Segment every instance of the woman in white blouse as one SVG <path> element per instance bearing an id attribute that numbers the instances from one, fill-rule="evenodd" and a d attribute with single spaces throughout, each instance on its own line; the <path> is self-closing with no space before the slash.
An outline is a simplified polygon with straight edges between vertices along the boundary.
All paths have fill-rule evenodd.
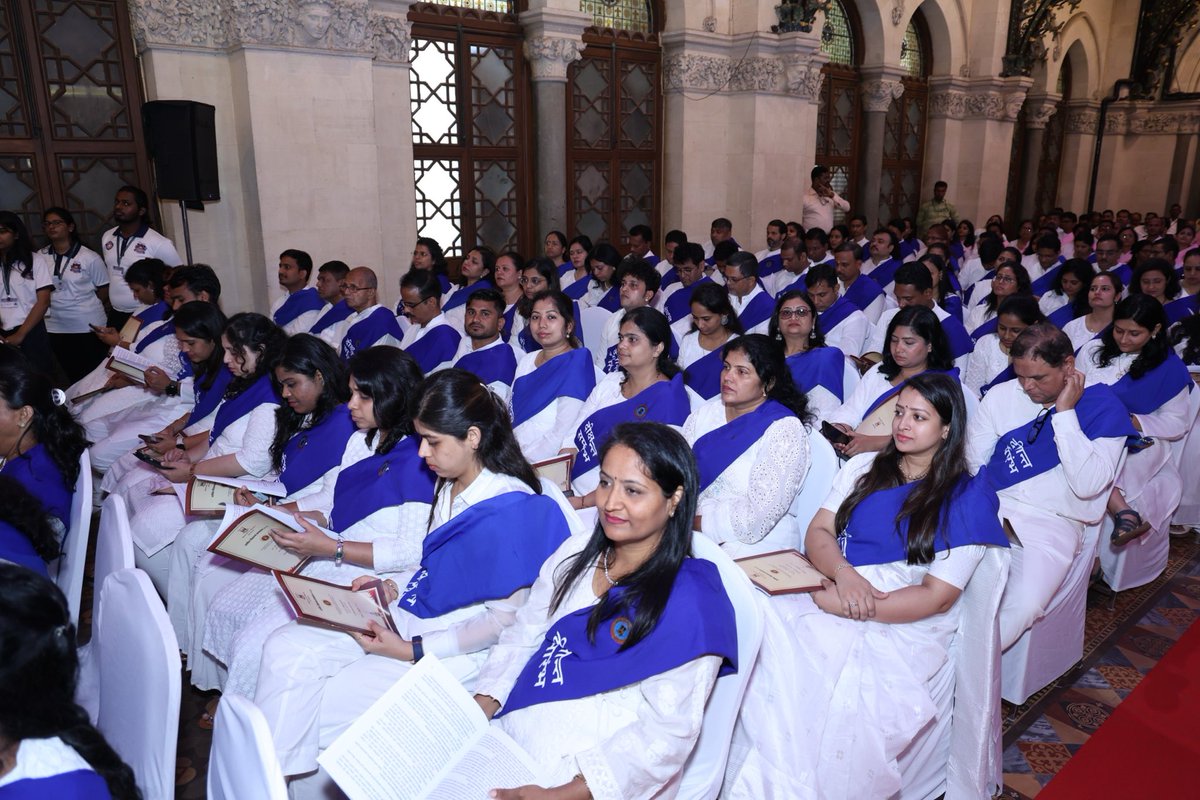
<path id="1" fill-rule="evenodd" d="M 419 568 L 396 573 L 384 583 L 399 634 L 373 626 L 374 636 L 357 635 L 352 639 L 341 633 L 292 623 L 275 632 L 266 643 L 255 699 L 269 723 L 285 776 L 305 775 L 317 769 L 316 756 L 426 652 L 434 653 L 469 688 L 488 651 L 523 603 L 542 563 L 580 524 L 559 490 L 538 478 L 516 445 L 505 408 L 468 372 L 448 368 L 429 377 L 420 387 L 413 418 L 422 456 L 439 481 Z M 475 574 L 463 574 L 463 563 L 479 565 Z M 375 578 L 365 575 L 352 583 L 356 588 Z"/>
<path id="2" fill-rule="evenodd" d="M 1021 264 L 1005 264 L 997 268 L 991 282 L 991 291 L 978 302 L 966 309 L 964 317 L 964 327 L 977 342 L 985 334 L 994 332 L 996 315 L 999 303 L 1010 296 L 1019 295 L 1033 296 L 1029 272 Z"/>
<path id="3" fill-rule="evenodd" d="M 980 397 L 995 384 L 1016 377 L 1009 369 L 1010 362 L 1009 349 L 1019 333 L 1031 325 L 1042 322 L 1045 318 L 1036 301 L 1032 297 L 1016 296 L 1003 301 L 998 310 L 996 332 L 985 335 L 977 342 L 970 356 L 963 380 L 964 386 L 976 397 Z"/>
<path id="4" fill-rule="evenodd" d="M 24 224 L 14 212 L 0 210 L 0 340 L 21 349 L 34 366 L 46 374 L 53 374 L 54 364 L 44 318 L 50 306 L 53 283 L 47 256 L 34 252 L 30 236 Z"/>
<path id="5" fill-rule="evenodd" d="M 1088 300 L 1089 312 L 1065 324 L 1062 329 L 1070 338 L 1072 346 L 1077 350 L 1100 334 L 1112 324 L 1114 309 L 1124 289 L 1123 284 L 1119 276 L 1112 272 L 1095 273 L 1085 288 Z"/>
<path id="6" fill-rule="evenodd" d="M 809 415 L 807 397 L 796 387 L 783 358 L 782 346 L 759 333 L 740 337 L 725 345 L 720 395 L 698 408 L 684 424 L 684 436 L 694 448 L 702 482 L 694 528 L 718 543 L 733 557 L 799 546 L 801 533 L 788 511 L 807 474 L 811 462 L 806 427 Z"/>
<path id="7" fill-rule="evenodd" d="M 618 425 L 602 453 L 602 476 L 597 492 L 600 521 L 590 537 L 572 537 L 545 563 L 526 603 L 492 649 L 475 685 L 476 699 L 495 724 L 527 750 L 547 775 L 547 787 L 497 787 L 491 796 L 507 800 L 532 797 L 595 798 L 601 800 L 676 796 L 680 777 L 699 736 L 706 703 L 719 673 L 751 666 L 736 663 L 736 626 L 732 608 L 713 563 L 690 557 L 690 521 L 696 508 L 697 472 L 687 444 L 679 434 L 658 422 Z M 564 680 L 537 682 L 540 665 L 552 656 Z"/>
<path id="8" fill-rule="evenodd" d="M 691 327 L 679 342 L 678 362 L 685 372 L 685 381 L 702 399 L 707 400 L 720 393 L 721 358 L 719 351 L 729 341 L 745 332 L 730 301 L 727 288 L 710 281 L 691 288 L 690 312 Z"/>
<path id="9" fill-rule="evenodd" d="M 48 242 L 42 253 L 51 259 L 54 288 L 49 309 L 45 319 L 55 357 L 71 383 L 83 377 L 104 358 L 107 349 L 92 332 L 92 327 L 103 327 L 106 323 L 109 275 L 101 255 L 80 243 L 73 216 L 63 207 L 50 207 L 43 212 L 43 226 Z"/>

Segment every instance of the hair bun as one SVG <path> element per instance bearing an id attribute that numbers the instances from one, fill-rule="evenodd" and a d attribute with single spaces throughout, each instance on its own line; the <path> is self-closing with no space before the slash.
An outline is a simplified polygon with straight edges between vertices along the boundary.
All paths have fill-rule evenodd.
<path id="1" fill-rule="evenodd" d="M 67 401 L 67 395 L 62 389 L 56 388 L 52 388 L 50 393 L 50 397 L 54 406 L 64 406 Z"/>

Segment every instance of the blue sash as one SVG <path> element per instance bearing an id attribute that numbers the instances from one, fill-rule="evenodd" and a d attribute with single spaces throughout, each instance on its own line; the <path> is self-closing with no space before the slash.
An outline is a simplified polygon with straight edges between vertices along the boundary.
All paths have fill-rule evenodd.
<path id="1" fill-rule="evenodd" d="M 762 278 L 774 274 L 782 269 L 782 261 L 780 253 L 768 256 L 759 262 L 758 271 L 758 278 Z"/>
<path id="2" fill-rule="evenodd" d="M 701 284 L 714 282 L 708 276 L 704 276 L 687 287 L 682 287 L 671 294 L 664 303 L 663 310 L 669 322 L 673 323 L 690 314 L 691 297 L 695 287 Z"/>
<path id="3" fill-rule="evenodd" d="M 900 261 L 915 253 L 919 250 L 919 243 L 914 239 L 902 239 L 899 244 Z"/>
<path id="4" fill-rule="evenodd" d="M 467 352 L 454 366 L 474 374 L 484 385 L 499 382 L 511 387 L 517 363 L 513 348 L 504 343 L 481 350 Z"/>
<path id="5" fill-rule="evenodd" d="M 133 351 L 140 354 L 152 343 L 169 335 L 174 335 L 175 331 L 175 327 L 173 321 L 166 321 L 137 340 L 133 347 Z"/>
<path id="6" fill-rule="evenodd" d="M 1056 412 L 1053 408 L 1045 412 L 1047 416 L 1041 424 L 1043 428 L 1033 443 L 1028 442 L 1034 426 L 1039 424 L 1036 419 L 1022 424 L 999 437 L 989 460 L 981 471 L 993 489 L 1000 491 L 1050 471 L 1061 463 L 1050 418 Z M 1095 384 L 1085 389 L 1075 408 L 1082 432 L 1091 440 L 1102 438 L 1124 438 L 1137 435 L 1126 409 L 1107 384 Z"/>
<path id="7" fill-rule="evenodd" d="M 230 424 L 251 412 L 260 405 L 265 403 L 280 404 L 280 399 L 268 375 L 264 374 L 235 397 L 224 399 L 217 411 L 208 441 L 210 447 Z"/>
<path id="8" fill-rule="evenodd" d="M 991 280 L 995 278 L 995 269 L 986 271 L 980 278 L 967 289 L 964 295 L 964 304 L 974 306 L 977 302 L 975 296 L 976 290 L 989 285 Z M 986 291 L 983 296 L 986 296 Z"/>
<path id="9" fill-rule="evenodd" d="M 677 270 L 673 265 L 666 272 L 662 274 L 660 282 L 660 291 L 663 291 L 671 285 L 680 282 Z"/>
<path id="10" fill-rule="evenodd" d="M 232 372 L 223 364 L 218 367 L 210 387 L 206 389 L 201 386 L 202 380 L 193 376 L 193 388 L 195 396 L 195 403 L 185 425 L 190 426 L 202 420 L 211 414 L 219 405 L 229 384 L 233 380 Z"/>
<path id="11" fill-rule="evenodd" d="M 659 381 L 644 389 L 634 397 L 600 409 L 591 414 L 578 428 L 574 438 L 574 444 L 578 451 L 572 469 L 572 479 L 576 479 L 582 475 L 599 466 L 599 451 L 614 426 L 623 422 L 651 421 L 680 426 L 685 422 L 690 412 L 690 404 L 681 373 L 667 381 Z"/>
<path id="12" fill-rule="evenodd" d="M 788 292 L 795 290 L 808 292 L 808 288 L 805 281 L 806 269 L 791 283 L 777 292 L 775 296 L 777 298 Z"/>
<path id="13" fill-rule="evenodd" d="M 980 388 L 980 393 L 981 397 L 985 396 L 991 389 L 1016 377 L 1015 371 L 1010 363 L 995 377 L 985 385 Z"/>
<path id="14" fill-rule="evenodd" d="M 940 303 L 943 309 L 956 319 L 961 325 L 964 315 L 963 308 L 963 301 L 958 295 L 948 294 Z"/>
<path id="15" fill-rule="evenodd" d="M 860 310 L 865 312 L 876 299 L 884 294 L 878 283 L 868 279 L 863 281 L 861 276 L 842 294 L 846 299 Z"/>
<path id="16" fill-rule="evenodd" d="M 1061 270 L 1064 262 L 1060 259 L 1057 263 L 1032 282 L 1032 293 L 1038 297 L 1051 291 L 1055 279 Z"/>
<path id="17" fill-rule="evenodd" d="M 290 438 L 284 447 L 281 472 L 279 478 L 290 495 L 312 484 L 327 472 L 339 465 L 347 442 L 356 429 L 346 405 L 339 405 L 322 420 L 312 427 L 300 430 Z"/>
<path id="18" fill-rule="evenodd" d="M 181 381 L 190 377 L 194 377 L 194 366 L 188 357 L 182 353 L 178 353 L 178 358 L 180 366 L 175 375 L 175 381 Z"/>
<path id="19" fill-rule="evenodd" d="M 1200 295 L 1188 295 L 1169 302 L 1164 305 L 1164 310 L 1168 320 L 1168 327 L 1188 317 L 1197 313 L 1200 308 Z"/>
<path id="20" fill-rule="evenodd" d="M 1173 350 L 1169 350 L 1165 360 L 1136 380 L 1128 373 L 1111 386 L 1114 392 L 1130 414 L 1148 414 L 1154 412 L 1177 395 L 1183 390 L 1192 386 L 1193 382 L 1187 368 L 1179 357 Z"/>
<path id="21" fill-rule="evenodd" d="M 620 307 L 619 287 L 614 285 L 607 291 L 597 304 L 600 307 L 615 313 Z"/>
<path id="22" fill-rule="evenodd" d="M 1069 300 L 1066 304 L 1060 307 L 1047 316 L 1047 320 L 1054 325 L 1061 329 L 1069 322 L 1076 318 L 1076 314 L 1074 308 L 1074 303 Z"/>
<path id="23" fill-rule="evenodd" d="M 558 271 L 558 275 L 560 279 L 568 273 L 574 270 L 574 264 L 569 260 L 558 265 L 557 269 Z"/>
<path id="24" fill-rule="evenodd" d="M 398 600 L 399 608 L 419 618 L 429 619 L 481 602 L 508 597 L 516 591 L 532 585 L 544 563 L 570 535 L 568 523 L 556 502 L 545 495 L 509 491 L 471 506 L 427 535 L 423 541 L 421 566 Z"/>
<path id="25" fill-rule="evenodd" d="M 950 344 L 951 354 L 954 359 L 973 352 L 975 342 L 968 333 L 961 321 L 952 316 L 939 320 L 942 328 Z"/>
<path id="26" fill-rule="evenodd" d="M 502 313 L 504 323 L 500 333 L 502 340 L 506 343 L 510 341 L 511 336 L 517 312 L 517 304 L 513 303 Z"/>
<path id="27" fill-rule="evenodd" d="M 898 394 L 907 384 L 909 379 L 904 379 L 899 384 L 890 387 L 878 396 L 863 413 L 862 417 L 864 419 L 880 406 Z M 959 381 L 959 371 L 955 366 L 950 369 L 945 371 L 928 369 L 918 375 L 930 373 L 943 374 L 947 375 Z"/>
<path id="28" fill-rule="evenodd" d="M 346 362 L 360 350 L 371 346 L 385 336 L 390 335 L 399 341 L 403 338 L 403 333 L 394 314 L 388 308 L 378 307 L 365 318 L 353 324 L 344 335 L 340 350 L 340 356 Z"/>
<path id="29" fill-rule="evenodd" d="M 325 302 L 313 287 L 307 287 L 289 295 L 282 305 L 275 311 L 273 318 L 276 324 L 281 327 L 288 325 L 303 314 L 313 311 L 318 311 L 324 307 Z"/>
<path id="30" fill-rule="evenodd" d="M 1 791 L 5 800 L 45 800 L 50 797 L 59 800 L 110 800 L 111 796 L 104 778 L 90 769 L 78 769 L 73 771 L 45 777 L 21 779 L 5 786 Z"/>
<path id="31" fill-rule="evenodd" d="M 44 447 L 41 443 L 32 446 L 28 451 L 9 460 L 0 470 L 0 474 L 15 479 L 38 500 L 47 514 L 63 523 L 64 528 L 69 524 L 74 487 L 67 484 L 65 478 Z"/>
<path id="32" fill-rule="evenodd" d="M 787 365 L 797 386 L 808 393 L 817 386 L 821 386 L 831 393 L 840 402 L 844 402 L 844 381 L 845 357 L 839 348 L 829 346 L 812 349 L 786 357 Z"/>
<path id="33" fill-rule="evenodd" d="M 589 275 L 572 283 L 562 290 L 564 294 L 576 301 L 582 299 L 589 291 L 592 281 Z"/>
<path id="34" fill-rule="evenodd" d="M 518 335 L 517 339 L 520 346 L 525 353 L 535 352 L 543 348 L 534 338 L 527 324 Z M 573 316 L 575 323 L 574 334 L 581 344 L 586 344 L 583 329 L 581 318 L 581 312 L 578 300 L 573 300 L 572 304 Z"/>
<path id="35" fill-rule="evenodd" d="M 169 305 L 164 301 L 161 300 L 133 315 L 144 324 L 156 321 L 162 320 L 164 316 L 170 309 Z"/>
<path id="36" fill-rule="evenodd" d="M 495 288 L 491 282 L 485 279 L 481 279 L 468 286 L 459 288 L 442 306 L 442 311 L 444 312 L 459 306 L 464 306 L 471 295 L 480 290 Z"/>
<path id="37" fill-rule="evenodd" d="M 859 309 L 844 297 L 839 297 L 826 310 L 818 314 L 822 333 L 827 336 L 842 322 Z"/>
<path id="38" fill-rule="evenodd" d="M 988 334 L 997 332 L 998 324 L 998 313 L 983 323 L 970 333 L 973 340 L 977 341 L 984 336 Z"/>
<path id="39" fill-rule="evenodd" d="M 8 522 L 0 521 L 0 559 L 21 565 L 43 576 L 48 577 L 47 563 L 38 555 L 28 537 Z"/>
<path id="40" fill-rule="evenodd" d="M 309 332 L 315 336 L 330 327 L 344 320 L 354 313 L 344 299 L 329 307 L 331 308 L 321 315 L 310 329 Z"/>
<path id="41" fill-rule="evenodd" d="M 739 314 L 739 319 L 744 329 L 748 332 L 756 326 L 770 319 L 774 309 L 774 301 L 769 293 L 762 291 L 752 300 L 744 306 Z"/>
<path id="42" fill-rule="evenodd" d="M 447 274 L 438 272 L 436 276 L 443 296 L 451 291 L 452 285 Z"/>
<path id="43" fill-rule="evenodd" d="M 752 445 L 760 439 L 770 425 L 777 421 L 795 415 L 792 411 L 775 400 L 767 399 L 755 410 L 740 416 L 700 437 L 692 446 L 699 472 L 701 493 L 705 490 L 739 457 Z"/>
<path id="44" fill-rule="evenodd" d="M 1133 269 L 1126 263 L 1121 263 L 1108 271 L 1119 277 L 1124 287 L 1128 288 L 1132 279 Z"/>
<path id="45" fill-rule="evenodd" d="M 903 260 L 892 257 L 877 266 L 866 276 L 872 279 L 881 290 L 893 283 L 895 273 L 903 263 Z"/>
<path id="46" fill-rule="evenodd" d="M 514 428 L 531 418 L 560 397 L 570 397 L 584 401 L 595 387 L 595 372 L 590 353 L 586 348 L 578 348 L 551 359 L 513 382 L 511 403 L 513 411 L 513 424 Z"/>
<path id="47" fill-rule="evenodd" d="M 681 563 L 666 604 L 656 625 L 645 637 L 626 650 L 620 649 L 630 634 L 636 611 L 633 603 L 624 599 L 625 586 L 614 586 L 598 601 L 608 612 L 592 643 L 586 631 L 593 606 L 565 615 L 551 625 L 541 645 L 525 665 L 498 716 L 542 703 L 589 697 L 641 682 L 707 655 L 720 656 L 723 660 L 717 677 L 738 672 L 738 644 L 735 611 L 722 585 L 717 567 L 710 561 L 689 557 Z"/>
<path id="48" fill-rule="evenodd" d="M 718 394 L 720 390 L 720 380 L 723 367 L 722 346 L 716 348 L 690 364 L 684 371 L 684 379 L 686 384 L 705 400 L 710 399 Z"/>
<path id="49" fill-rule="evenodd" d="M 380 509 L 402 505 L 407 502 L 432 503 L 434 496 L 435 476 L 418 453 L 420 442 L 416 436 L 406 436 L 394 445 L 388 453 L 376 453 L 358 461 L 341 470 L 335 483 L 333 504 L 330 514 L 330 529 L 343 532 Z M 376 436 L 383 435 L 377 431 Z"/>
<path id="50" fill-rule="evenodd" d="M 418 339 L 405 348 L 421 368 L 423 373 L 428 374 L 441 364 L 452 360 L 457 352 L 461 337 L 457 329 L 448 324 L 440 324 L 431 329 Z"/>

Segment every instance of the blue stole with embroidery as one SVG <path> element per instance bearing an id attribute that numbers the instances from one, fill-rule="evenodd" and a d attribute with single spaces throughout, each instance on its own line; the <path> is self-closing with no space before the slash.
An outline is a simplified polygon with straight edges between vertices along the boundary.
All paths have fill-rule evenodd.
<path id="1" fill-rule="evenodd" d="M 193 387 L 195 398 L 195 403 L 185 425 L 190 426 L 202 420 L 212 413 L 222 401 L 224 394 L 233 378 L 232 372 L 223 364 L 217 367 L 217 373 L 213 376 L 211 385 L 207 388 L 200 386 L 204 379 L 197 379 L 193 374 Z"/>
<path id="2" fill-rule="evenodd" d="M 869 280 L 870 276 L 864 276 L 869 279 L 864 281 L 861 275 L 845 291 L 842 296 L 861 311 L 865 311 L 876 299 L 885 293 L 875 281 Z"/>
<path id="3" fill-rule="evenodd" d="M 335 483 L 333 507 L 330 513 L 330 530 L 342 532 L 381 509 L 410 502 L 433 503 L 436 477 L 418 454 L 419 440 L 414 436 L 407 436 L 397 442 L 388 453 L 375 453 L 342 469 Z M 374 436 L 378 437 L 383 434 L 377 430 Z"/>
<path id="4" fill-rule="evenodd" d="M 495 346 L 480 350 L 470 351 L 458 360 L 455 366 L 474 374 L 484 385 L 499 382 L 511 387 L 517 363 L 513 348 L 502 342 Z"/>
<path id="5" fill-rule="evenodd" d="M 606 292 L 596 305 L 611 312 L 617 312 L 620 307 L 619 287 L 614 285 Z"/>
<path id="6" fill-rule="evenodd" d="M 461 337 L 457 329 L 448 324 L 439 324 L 429 330 L 422 336 L 405 348 L 421 368 L 423 373 L 428 374 L 442 363 L 452 360 L 457 352 Z"/>
<path id="7" fill-rule="evenodd" d="M 988 462 L 981 470 L 994 490 L 1000 491 L 1050 471 L 1061 463 L 1051 423 L 1055 409 L 1051 408 L 1040 413 L 1046 417 L 1039 423 L 1037 419 L 1026 422 L 1000 436 Z M 1138 435 L 1131 422 L 1128 411 L 1108 384 L 1095 384 L 1085 389 L 1075 408 L 1082 432 L 1091 440 L 1102 438 L 1125 438 Z M 1033 430 L 1036 425 L 1042 425 L 1040 433 L 1030 442 Z"/>
<path id="8" fill-rule="evenodd" d="M 67 484 L 65 478 L 53 461 L 43 444 L 38 443 L 22 454 L 11 458 L 0 470 L 0 474 L 16 480 L 38 500 L 46 513 L 62 522 L 65 528 L 69 523 L 74 487 Z"/>
<path id="9" fill-rule="evenodd" d="M 276 324 L 282 327 L 287 325 L 305 313 L 322 309 L 326 303 L 313 287 L 307 287 L 298 291 L 291 293 L 281 306 L 275 311 L 273 318 Z"/>
<path id="10" fill-rule="evenodd" d="M 331 469 L 339 465 L 348 440 L 356 429 L 346 405 L 338 405 L 325 418 L 310 428 L 300 430 L 289 439 L 284 448 L 279 479 L 287 489 L 289 496 L 313 483 Z"/>
<path id="11" fill-rule="evenodd" d="M 174 322 L 169 320 L 164 322 L 138 339 L 133 347 L 133 351 L 140 354 L 152 343 L 170 335 L 174 335 L 175 329 Z"/>
<path id="12" fill-rule="evenodd" d="M 713 282 L 710 277 L 704 276 L 691 284 L 674 291 L 663 304 L 663 310 L 669 322 L 674 323 L 690 314 L 691 297 L 695 287 L 701 284 Z"/>
<path id="13" fill-rule="evenodd" d="M 595 372 L 590 352 L 585 348 L 578 348 L 551 359 L 527 374 L 514 380 L 512 394 L 513 424 L 514 428 L 531 418 L 560 397 L 570 397 L 584 401 L 595 387 Z"/>
<path id="14" fill-rule="evenodd" d="M 330 327 L 344 320 L 354 313 L 344 299 L 333 305 L 325 313 L 321 315 L 310 329 L 309 333 L 316 335 Z"/>
<path id="15" fill-rule="evenodd" d="M 1154 412 L 1186 388 L 1191 389 L 1193 382 L 1187 368 L 1179 357 L 1173 350 L 1168 350 L 1166 360 L 1135 380 L 1129 372 L 1111 386 L 1113 391 L 1130 414 L 1148 414 Z"/>
<path id="16" fill-rule="evenodd" d="M 260 405 L 265 403 L 280 404 L 280 399 L 272 383 L 270 376 L 263 374 L 235 397 L 224 399 L 217 411 L 208 441 L 210 447 L 225 429 L 233 422 L 248 414 Z"/>
<path id="17" fill-rule="evenodd" d="M 973 351 L 975 342 L 968 333 L 961 321 L 952 316 L 939 320 L 940 324 L 949 341 L 952 357 L 956 359 Z"/>
<path id="18" fill-rule="evenodd" d="M 880 406 L 898 394 L 907 384 L 909 379 L 905 379 L 895 386 L 891 386 L 876 398 L 863 413 L 863 420 Z M 930 373 L 943 374 L 947 375 L 959 381 L 959 371 L 955 366 L 947 370 L 936 370 L 928 369 L 918 375 Z"/>
<path id="19" fill-rule="evenodd" d="M 132 315 L 140 320 L 143 324 L 147 324 L 151 322 L 162 320 L 164 315 L 168 312 L 169 308 L 168 304 L 164 301 L 160 300 L 143 310 Z"/>
<path id="20" fill-rule="evenodd" d="M 459 288 L 442 306 L 442 311 L 444 312 L 459 306 L 464 306 L 471 295 L 480 290 L 495 288 L 491 282 L 485 279 L 481 279 L 468 286 Z"/>
<path id="21" fill-rule="evenodd" d="M 774 309 L 774 301 L 769 293 L 762 291 L 742 309 L 738 316 L 743 328 L 748 332 L 756 326 L 770 319 Z"/>
<path id="22" fill-rule="evenodd" d="M 895 273 L 903 263 L 901 259 L 891 257 L 873 269 L 870 273 L 866 273 L 866 277 L 871 278 L 881 290 L 893 283 Z"/>
<path id="23" fill-rule="evenodd" d="M 518 335 L 517 340 L 519 345 L 525 353 L 535 352 L 543 348 L 534 338 L 527 324 Z M 581 318 L 581 312 L 579 303 L 576 299 L 572 304 L 572 310 L 575 323 L 574 334 L 581 344 L 586 344 Z"/>
<path id="24" fill-rule="evenodd" d="M 782 261 L 780 252 L 773 255 L 769 255 L 759 262 L 758 271 L 758 278 L 762 278 L 774 274 L 782 269 Z"/>
<path id="25" fill-rule="evenodd" d="M 399 342 L 403 337 L 403 333 L 394 314 L 388 308 L 378 307 L 365 318 L 355 323 L 346 331 L 341 344 L 340 355 L 343 360 L 347 361 L 360 350 L 371 346 L 385 336 L 390 335 Z"/>
<path id="26" fill-rule="evenodd" d="M 757 408 L 701 436 L 692 446 L 698 467 L 701 493 L 705 490 L 739 457 L 756 442 L 760 439 L 770 425 L 779 420 L 795 415 L 790 409 L 775 400 L 767 399 Z"/>
<path id="27" fill-rule="evenodd" d="M 690 364 L 684 371 L 684 380 L 687 385 L 705 400 L 710 399 L 718 394 L 720 390 L 720 378 L 723 368 L 722 346 L 716 348 Z"/>
<path id="28" fill-rule="evenodd" d="M 570 535 L 568 523 L 556 502 L 545 495 L 508 491 L 473 505 L 428 534 L 423 541 L 421 565 L 398 601 L 399 608 L 419 618 L 429 619 L 481 602 L 508 597 L 516 591 L 532 585 L 544 563 Z"/>
<path id="29" fill-rule="evenodd" d="M 807 393 L 818 386 L 825 388 L 840 402 L 844 402 L 844 381 L 845 357 L 840 349 L 830 346 L 815 348 L 787 357 L 786 362 L 795 384 Z"/>
<path id="30" fill-rule="evenodd" d="M 980 388 L 980 393 L 981 397 L 985 396 L 991 389 L 1016 377 L 1015 371 L 1010 363 L 988 383 L 984 385 Z"/>
<path id="31" fill-rule="evenodd" d="M 717 677 L 738 672 L 736 617 L 715 565 L 711 561 L 689 557 L 681 563 L 664 610 L 653 630 L 631 647 L 621 650 L 631 631 L 637 608 L 625 598 L 626 588 L 617 584 L 597 602 L 605 611 L 605 622 L 596 630 L 595 642 L 589 641 L 587 628 L 593 605 L 565 615 L 551 625 L 541 645 L 525 665 L 498 716 L 533 705 L 592 696 L 628 686 L 666 672 L 709 654 L 723 658 Z"/>
<path id="32" fill-rule="evenodd" d="M 859 309 L 845 298 L 840 296 L 824 311 L 818 314 L 822 332 L 827 335 L 843 321 Z"/>
<path id="33" fill-rule="evenodd" d="M 1164 305 L 1164 310 L 1168 320 L 1168 326 L 1172 325 L 1197 313 L 1200 308 L 1200 295 L 1188 295 L 1169 302 Z"/>
<path id="34" fill-rule="evenodd" d="M 572 467 L 571 476 L 575 479 L 599 466 L 599 450 L 607 439 L 613 427 L 620 423 L 650 421 L 681 426 L 690 414 L 690 405 L 682 374 L 678 374 L 668 381 L 659 381 L 644 389 L 634 397 L 597 410 L 580 424 L 573 439 L 578 452 Z"/>
<path id="35" fill-rule="evenodd" d="M 991 333 L 996 333 L 998 326 L 998 313 L 974 329 L 970 334 L 973 340 L 977 341 L 984 336 Z"/>

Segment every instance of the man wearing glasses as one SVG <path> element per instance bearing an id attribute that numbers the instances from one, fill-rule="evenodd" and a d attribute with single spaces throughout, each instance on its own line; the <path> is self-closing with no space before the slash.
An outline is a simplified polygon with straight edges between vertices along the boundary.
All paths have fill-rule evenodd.
<path id="1" fill-rule="evenodd" d="M 1077 371 L 1070 339 L 1050 323 L 1040 323 L 1025 329 L 1010 347 L 1015 378 L 990 390 L 981 402 L 968 427 L 968 459 L 973 470 L 980 469 L 999 497 L 999 515 L 1014 542 L 1010 574 L 1000 607 L 1000 647 L 1007 649 L 1046 612 L 1047 608 L 1060 589 L 1076 556 L 1091 561 L 1093 553 L 1080 553 L 1085 525 L 1102 518 L 1127 436 L 1136 434 L 1124 405 L 1106 384 L 1085 387 L 1084 373 Z"/>
<path id="2" fill-rule="evenodd" d="M 441 310 L 441 287 L 436 275 L 431 270 L 411 270 L 400 280 L 401 311 L 409 324 L 399 345 L 413 357 L 426 375 L 449 366 L 453 363 L 462 337 L 459 331 Z"/>
<path id="3" fill-rule="evenodd" d="M 348 361 L 356 352 L 377 345 L 398 345 L 404 334 L 394 314 L 388 309 L 377 303 L 377 275 L 369 268 L 360 266 L 349 271 L 343 288 L 343 294 L 352 313 L 342 324 L 344 332 L 339 351 L 343 360 Z"/>
<path id="4" fill-rule="evenodd" d="M 1111 272 L 1121 279 L 1122 285 L 1128 286 L 1132 275 L 1132 269 L 1128 264 L 1120 263 L 1121 249 L 1120 240 L 1116 234 L 1106 234 L 1099 237 L 1096 244 L 1095 254 L 1096 258 L 1096 268 L 1098 272 Z"/>
<path id="5" fill-rule="evenodd" d="M 752 254 L 742 251 L 730 256 L 723 270 L 725 285 L 728 290 L 732 306 L 737 313 L 746 334 L 757 333 L 766 334 L 774 306 L 773 300 L 758 283 L 758 261 Z"/>

